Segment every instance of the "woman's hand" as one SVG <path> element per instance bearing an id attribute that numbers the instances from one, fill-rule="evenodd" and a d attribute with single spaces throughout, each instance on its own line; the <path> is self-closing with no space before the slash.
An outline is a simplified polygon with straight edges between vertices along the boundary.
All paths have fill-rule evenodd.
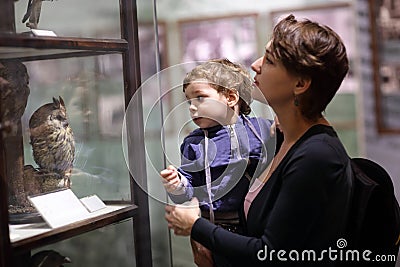
<path id="1" fill-rule="evenodd" d="M 197 198 L 193 198 L 191 201 L 184 204 L 172 206 L 173 205 L 167 205 L 165 208 L 166 211 L 165 218 L 167 220 L 169 229 L 172 229 L 176 235 L 189 236 L 191 233 L 192 228 L 195 222 L 200 216 L 199 202 L 198 202 Z"/>

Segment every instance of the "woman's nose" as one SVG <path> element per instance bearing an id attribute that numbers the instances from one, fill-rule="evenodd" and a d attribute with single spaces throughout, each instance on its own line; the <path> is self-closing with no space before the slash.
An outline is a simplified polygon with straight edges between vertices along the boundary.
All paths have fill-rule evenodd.
<path id="1" fill-rule="evenodd" d="M 251 66 L 252 70 L 256 72 L 256 73 L 260 73 L 262 63 L 263 57 L 261 57 L 259 58 L 252 63 Z"/>

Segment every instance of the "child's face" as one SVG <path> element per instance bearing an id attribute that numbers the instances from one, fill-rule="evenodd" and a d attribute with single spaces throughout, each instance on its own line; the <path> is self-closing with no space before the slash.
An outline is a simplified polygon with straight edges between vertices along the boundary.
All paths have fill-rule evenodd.
<path id="1" fill-rule="evenodd" d="M 221 124 L 222 125 L 229 123 L 229 119 L 232 114 L 232 109 L 228 105 L 228 99 L 223 93 L 219 93 L 215 88 L 211 87 L 208 83 L 202 82 L 193 82 L 186 87 L 185 94 L 187 99 L 190 106 L 189 107 L 190 114 L 193 122 L 201 128 L 207 128 Z"/>

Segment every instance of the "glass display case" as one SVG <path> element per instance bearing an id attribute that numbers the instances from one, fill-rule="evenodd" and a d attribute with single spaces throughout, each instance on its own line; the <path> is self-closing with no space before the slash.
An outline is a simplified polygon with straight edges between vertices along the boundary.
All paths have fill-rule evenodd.
<path id="1" fill-rule="evenodd" d="M 141 97 L 135 97 L 133 113 L 126 117 L 125 112 L 141 83 L 140 76 L 136 0 L 104 1 L 113 6 L 107 14 L 97 13 L 96 7 L 82 6 L 78 8 L 72 3 L 34 1 L 18 2 L 7 0 L 0 3 L 0 193 L 1 200 L 0 213 L 0 266 L 26 266 L 32 258 L 33 251 L 56 243 L 60 243 L 101 230 L 102 240 L 109 250 L 115 249 L 118 256 L 118 246 L 111 248 L 106 236 L 111 240 L 116 237 L 105 232 L 120 233 L 125 246 L 132 248 L 126 266 L 152 266 L 147 191 L 135 182 L 146 178 Z M 100 18 L 96 21 L 93 14 L 78 22 L 71 18 L 57 18 L 49 9 L 57 5 L 65 10 L 59 14 L 68 14 L 89 9 Z M 123 129 L 127 131 L 128 143 L 124 144 L 121 139 Z M 27 14 L 21 14 L 21 3 L 28 6 L 28 2 L 33 6 L 23 7 Z M 64 21 L 63 27 L 51 22 L 57 19 Z M 98 23 L 98 30 L 88 27 L 89 23 Z M 83 205 L 82 214 L 72 214 Z M 53 220 L 63 220 L 67 223 L 52 224 Z M 40 13 L 47 8 L 46 16 L 42 15 L 39 22 Z M 112 266 L 125 266 L 114 261 Z M 126 157 L 122 152 L 125 148 L 128 152 Z M 85 266 L 81 260 L 76 266 Z M 124 119 L 126 127 L 122 127 Z"/>

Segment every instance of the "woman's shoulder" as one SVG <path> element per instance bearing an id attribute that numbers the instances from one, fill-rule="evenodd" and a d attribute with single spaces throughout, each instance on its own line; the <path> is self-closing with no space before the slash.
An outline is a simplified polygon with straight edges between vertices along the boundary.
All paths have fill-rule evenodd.
<path id="1" fill-rule="evenodd" d="M 289 150 L 279 166 L 279 176 L 287 182 L 292 182 L 296 183 L 301 180 L 306 184 L 313 184 L 314 189 L 318 185 L 326 189 L 326 188 L 336 184 L 344 185 L 339 181 L 347 181 L 347 168 L 350 160 L 343 146 L 338 138 L 326 133 L 318 133 L 301 140 L 301 143 L 296 144 Z"/>
<path id="2" fill-rule="evenodd" d="M 312 135 L 305 139 L 298 147 L 294 153 L 297 154 L 304 158 L 309 160 L 317 164 L 321 162 L 332 161 L 339 161 L 344 163 L 348 160 L 348 156 L 346 151 L 343 145 L 332 128 L 332 132 L 324 132 Z"/>

